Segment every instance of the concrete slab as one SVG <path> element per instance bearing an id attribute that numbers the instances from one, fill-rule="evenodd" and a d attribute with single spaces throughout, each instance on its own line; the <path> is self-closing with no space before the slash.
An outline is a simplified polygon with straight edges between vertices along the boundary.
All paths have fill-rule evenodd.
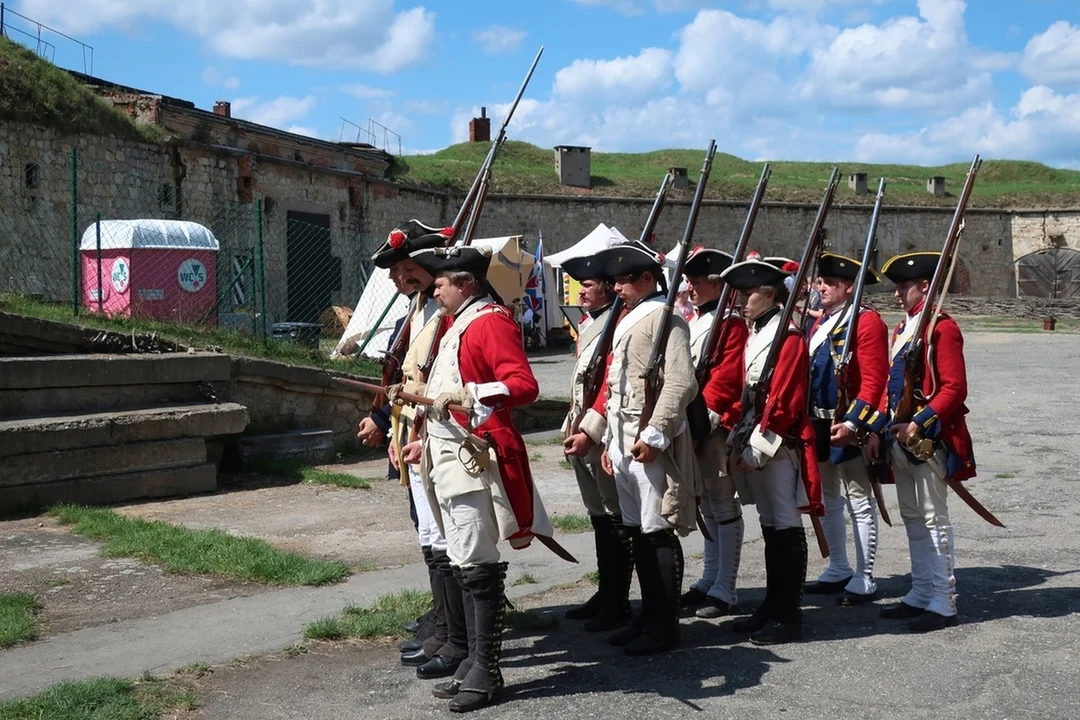
<path id="1" fill-rule="evenodd" d="M 48 483 L 79 478 L 88 478 L 126 473 L 187 467 L 203 464 L 207 461 L 206 441 L 201 438 L 183 438 L 179 439 L 73 449 L 9 456 L 0 466 L 0 488 L 31 484 Z"/>
<path id="2" fill-rule="evenodd" d="M 231 370 L 230 356 L 214 353 L 171 354 L 121 355 L 66 355 L 43 357 L 14 357 L 0 358 L 0 390 L 20 390 L 54 388 L 102 387 L 147 384 L 196 383 L 204 381 L 219 382 L 229 381 Z"/>
<path id="3" fill-rule="evenodd" d="M 68 502 L 89 505 L 102 505 L 136 499 L 174 496 L 214 491 L 217 486 L 217 468 L 213 464 L 206 463 L 191 467 L 120 474 L 84 479 L 79 479 L 21 485 L 6 487 L 0 486 L 0 514 L 8 514 L 45 507 L 60 502 Z"/>
<path id="4" fill-rule="evenodd" d="M 257 460 L 293 460 L 309 464 L 323 464 L 332 462 L 335 458 L 334 437 L 333 431 L 326 429 L 299 429 L 290 432 L 247 436 L 240 438 L 238 442 L 241 459 L 245 464 Z"/>
<path id="5" fill-rule="evenodd" d="M 214 437 L 238 434 L 248 425 L 248 411 L 244 406 L 233 403 L 188 403 L 168 406 L 116 411 L 106 411 L 83 414 L 63 414 L 25 419 L 0 421 L 0 458 L 16 455 L 69 449 L 188 437 Z"/>

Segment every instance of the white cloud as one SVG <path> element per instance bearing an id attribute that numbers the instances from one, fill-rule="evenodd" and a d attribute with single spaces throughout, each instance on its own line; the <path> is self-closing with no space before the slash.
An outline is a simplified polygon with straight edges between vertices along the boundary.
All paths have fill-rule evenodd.
<path id="1" fill-rule="evenodd" d="M 238 77 L 233 76 L 223 77 L 218 69 L 213 66 L 204 66 L 201 76 L 201 80 L 204 85 L 216 87 L 220 87 L 231 90 L 236 90 L 240 85 L 240 81 Z"/>
<path id="2" fill-rule="evenodd" d="M 354 83 L 342 87 L 341 91 L 360 99 L 375 99 L 388 98 L 395 95 L 396 91 L 392 89 L 377 88 L 361 83 Z"/>
<path id="3" fill-rule="evenodd" d="M 1006 117 L 990 103 L 980 104 L 942 122 L 915 131 L 890 134 L 870 133 L 862 136 L 855 145 L 855 159 L 862 161 L 902 161 L 932 164 L 964 159 L 977 152 L 989 157 L 1033 159 L 1059 166 L 1073 164 L 1080 155 L 1080 93 L 1061 96 L 1046 86 L 1035 86 L 1025 91 Z"/>
<path id="4" fill-rule="evenodd" d="M 490 55 L 515 52 L 519 50 L 527 34 L 524 30 L 517 29 L 501 25 L 495 25 L 475 30 L 471 34 L 472 40 L 481 46 L 485 54 Z"/>
<path id="5" fill-rule="evenodd" d="M 835 109 L 864 111 L 882 108 L 915 111 L 952 112 L 987 99 L 993 94 L 991 74 L 978 66 L 993 65 L 992 59 L 983 58 L 981 63 L 972 63 L 973 52 L 967 41 L 964 25 L 965 3 L 961 0 L 918 0 L 920 17 L 903 16 L 891 18 L 879 26 L 867 24 L 841 31 L 831 43 L 815 50 L 801 89 L 802 97 Z"/>
<path id="6" fill-rule="evenodd" d="M 282 128 L 306 117 L 314 107 L 317 101 L 310 95 L 303 98 L 299 98 L 288 96 L 282 96 L 266 101 L 260 101 L 258 97 L 240 97 L 233 100 L 231 108 L 232 116 L 276 128 Z"/>
<path id="7" fill-rule="evenodd" d="M 291 64 L 365 69 L 388 74 L 423 62 L 433 44 L 435 15 L 421 6 L 395 13 L 393 0 L 229 0 L 183 0 L 82 0 L 78 4 L 67 0 L 25 0 L 20 7 L 27 15 L 69 34 L 87 35 L 109 28 L 135 31 L 148 23 L 164 21 L 199 37 L 210 50 L 222 56 L 253 60 L 280 60 Z"/>
<path id="8" fill-rule="evenodd" d="M 670 84 L 673 70 L 672 54 L 669 50 L 658 48 L 645 48 L 637 56 L 619 57 L 609 60 L 578 59 L 555 73 L 553 93 L 558 96 L 594 101 L 609 99 L 627 100 L 652 94 Z"/>
<path id="9" fill-rule="evenodd" d="M 286 129 L 287 132 L 295 134 L 302 135 L 317 139 L 320 139 L 318 132 L 314 129 L 306 126 L 292 125 Z"/>
<path id="10" fill-rule="evenodd" d="M 1020 73 L 1033 82 L 1043 84 L 1075 86 L 1080 85 L 1080 26 L 1075 27 L 1064 21 L 1058 21 L 1049 26 L 1045 32 L 1033 36 L 1026 45 L 1019 67 Z"/>

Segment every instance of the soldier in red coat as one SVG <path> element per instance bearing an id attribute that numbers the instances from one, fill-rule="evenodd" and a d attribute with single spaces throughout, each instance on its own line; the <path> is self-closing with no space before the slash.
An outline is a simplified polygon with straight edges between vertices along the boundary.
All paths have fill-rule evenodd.
<path id="1" fill-rule="evenodd" d="M 859 309 L 852 354 L 844 390 L 850 401 L 847 407 L 837 409 L 840 393 L 838 368 L 853 311 L 851 305 L 855 281 L 862 266 L 858 260 L 824 252 L 818 261 L 819 288 L 823 312 L 814 325 L 809 340 L 811 384 L 810 409 L 818 443 L 817 450 L 826 514 L 821 520 L 829 551 L 829 564 L 816 581 L 805 587 L 806 594 L 842 592 L 837 603 L 844 606 L 864 604 L 876 598 L 877 588 L 873 574 L 878 542 L 879 519 L 867 459 L 877 460 L 881 452 L 881 432 L 885 423 L 870 424 L 886 385 L 888 374 L 888 329 L 878 312 L 864 306 Z M 853 570 L 848 561 L 845 509 L 852 519 L 856 565 Z M 859 433 L 869 438 L 865 456 L 856 443 Z M 869 268 L 864 278 L 867 285 L 878 283 L 877 274 Z M 833 423 L 838 414 L 843 422 Z"/>
<path id="2" fill-rule="evenodd" d="M 785 281 L 791 277 L 773 264 L 754 259 L 734 264 L 721 274 L 723 280 L 739 291 L 745 315 L 752 327 L 741 362 L 746 391 L 733 411 L 742 416 L 729 437 L 732 464 L 749 475 L 746 482 L 754 497 L 741 500 L 756 503 L 764 540 L 767 581 L 766 599 L 749 618 L 734 623 L 733 630 L 749 633 L 753 644 L 772 645 L 801 639 L 802 626 L 801 602 L 807 567 L 807 544 L 801 513 L 823 514 L 812 427 L 807 414 L 809 366 L 806 342 L 797 325 L 781 326 L 783 304 L 790 302 Z M 757 385 L 765 373 L 773 344 L 782 342 L 772 374 L 766 398 L 756 397 Z M 764 403 L 760 419 L 753 412 L 754 403 Z"/>
<path id="3" fill-rule="evenodd" d="M 463 246 L 420 251 L 410 257 L 435 278 L 434 297 L 453 322 L 442 338 L 425 390 L 435 400 L 426 419 L 424 444 L 412 443 L 402 451 L 407 462 L 420 462 L 422 479 L 434 506 L 438 506 L 451 566 L 463 589 L 469 652 L 450 682 L 435 686 L 434 695 L 451 700 L 450 709 L 459 713 L 491 705 L 504 685 L 499 663 L 503 630 L 504 588 L 507 563 L 501 561 L 498 544 L 505 539 L 515 548 L 528 547 L 535 534 L 552 535 L 551 525 L 531 477 L 524 440 L 512 424 L 510 409 L 534 402 L 540 392 L 520 340 L 520 332 L 507 308 L 493 300 L 486 278 L 491 252 Z M 448 410 L 452 403 L 466 408 L 467 414 Z"/>
<path id="4" fill-rule="evenodd" d="M 715 349 L 716 359 L 699 392 L 708 417 L 691 418 L 692 427 L 697 424 L 704 425 L 696 447 L 701 478 L 700 512 L 711 539 L 704 538 L 704 559 L 702 576 L 680 598 L 680 606 L 694 608 L 697 617 L 711 619 L 725 616 L 738 601 L 736 587 L 745 527 L 736 493 L 736 478 L 727 462 L 727 440 L 732 422 L 732 408 L 738 401 L 743 390 L 742 356 L 749 332 L 746 322 L 741 316 L 718 306 L 724 283 L 719 275 L 732 264 L 732 256 L 724 252 L 699 246 L 688 256 L 684 269 L 690 299 L 695 309 L 694 317 L 689 321 L 691 358 L 698 367 L 718 311 L 726 314 L 718 321 L 724 333 L 724 345 Z"/>
<path id="5" fill-rule="evenodd" d="M 888 431 L 892 441 L 889 454 L 902 518 L 907 532 L 912 566 L 912 586 L 901 602 L 882 611 L 882 618 L 912 619 L 908 626 L 914 632 L 927 632 L 957 625 L 955 595 L 955 551 L 947 504 L 947 477 L 963 481 L 976 475 L 971 439 L 965 422 L 967 386 L 962 334 L 956 322 L 943 312 L 931 326 L 925 349 L 925 372 L 921 391 L 926 401 L 909 423 L 892 424 Z M 918 252 L 899 255 L 884 263 L 882 273 L 896 284 L 896 298 L 908 316 L 895 329 L 891 349 L 891 366 L 886 396 L 890 418 L 904 390 L 904 357 L 913 339 L 919 313 L 923 310 L 930 283 L 941 254 L 937 252 Z M 921 438 L 932 441 L 932 454 L 924 460 L 909 449 Z"/>

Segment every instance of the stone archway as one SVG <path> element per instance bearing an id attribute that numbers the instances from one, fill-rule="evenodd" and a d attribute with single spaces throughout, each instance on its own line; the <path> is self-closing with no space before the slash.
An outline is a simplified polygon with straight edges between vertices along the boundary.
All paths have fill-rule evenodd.
<path id="1" fill-rule="evenodd" d="M 1080 299 L 1080 252 L 1071 248 L 1056 246 L 1027 254 L 1017 261 L 1017 284 L 1018 296 L 1052 299 Z"/>
<path id="2" fill-rule="evenodd" d="M 971 286 L 971 275 L 967 265 L 961 256 L 957 262 L 950 285 L 949 294 L 966 296 L 970 294 Z"/>

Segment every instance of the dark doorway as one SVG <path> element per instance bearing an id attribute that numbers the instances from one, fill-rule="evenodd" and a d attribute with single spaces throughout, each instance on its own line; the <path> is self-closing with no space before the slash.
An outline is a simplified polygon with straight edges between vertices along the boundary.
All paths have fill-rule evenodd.
<path id="1" fill-rule="evenodd" d="M 341 288 L 341 260 L 331 255 L 330 219 L 329 215 L 288 211 L 287 216 L 286 276 L 288 297 L 287 310 L 287 322 L 317 323 L 322 310 L 331 305 L 331 294 Z"/>
<path id="2" fill-rule="evenodd" d="M 1018 294 L 1022 297 L 1035 297 L 1053 299 L 1069 299 L 1080 298 L 1080 252 L 1066 247 L 1054 247 L 1023 256 L 1018 262 Z"/>

